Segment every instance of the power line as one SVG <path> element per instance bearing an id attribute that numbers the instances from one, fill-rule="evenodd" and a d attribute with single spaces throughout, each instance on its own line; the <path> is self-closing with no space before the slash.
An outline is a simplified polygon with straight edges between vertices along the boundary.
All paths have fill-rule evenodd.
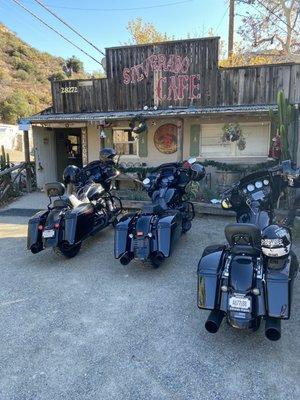
<path id="1" fill-rule="evenodd" d="M 49 25 L 42 19 L 34 13 L 27 8 L 17 0 L 11 0 L 17 4 L 42 23 L 57 34 L 65 40 L 83 53 L 94 61 L 101 65 L 101 63 L 92 56 L 86 52 L 58 31 Z"/>
<path id="2" fill-rule="evenodd" d="M 230 5 L 229 1 L 228 4 L 228 5 L 222 17 L 221 18 L 219 23 L 215 31 L 216 31 L 216 35 L 218 32 L 218 30 L 221 25 L 221 24 L 223 21 L 226 15 Z"/>
<path id="3" fill-rule="evenodd" d="M 171 6 L 178 5 L 191 2 L 195 0 L 182 0 L 180 1 L 179 1 L 167 3 L 155 5 L 144 6 L 127 8 L 82 8 L 78 7 L 62 6 L 58 5 L 48 4 L 47 5 L 52 7 L 53 8 L 68 9 L 70 10 L 87 11 L 130 11 L 148 9 L 159 8 Z"/>
<path id="4" fill-rule="evenodd" d="M 70 25 L 55 13 L 45 5 L 39 0 L 33 0 L 37 3 L 42 7 L 45 9 L 56 18 L 70 29 L 80 37 L 86 42 L 103 55 L 105 56 L 105 53 L 97 47 L 91 42 L 87 39 Z"/>

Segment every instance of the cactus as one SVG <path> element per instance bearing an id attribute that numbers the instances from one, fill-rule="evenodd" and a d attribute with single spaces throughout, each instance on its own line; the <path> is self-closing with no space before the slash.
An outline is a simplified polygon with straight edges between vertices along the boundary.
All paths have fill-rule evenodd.
<path id="1" fill-rule="evenodd" d="M 288 131 L 289 126 L 293 121 L 295 116 L 294 109 L 293 105 L 289 104 L 287 100 L 284 96 L 284 91 L 279 91 L 277 95 L 278 116 L 271 110 L 269 110 L 269 115 L 271 120 L 274 124 L 276 128 L 280 135 L 282 142 L 282 156 L 281 154 L 282 159 L 290 159 L 291 157 L 289 148 Z"/>
<path id="2" fill-rule="evenodd" d="M 11 165 L 10 164 L 9 154 L 4 152 L 6 151 L 5 150 L 3 144 L 1 147 L 0 164 L 0 169 L 3 170 L 6 168 L 7 168 Z"/>

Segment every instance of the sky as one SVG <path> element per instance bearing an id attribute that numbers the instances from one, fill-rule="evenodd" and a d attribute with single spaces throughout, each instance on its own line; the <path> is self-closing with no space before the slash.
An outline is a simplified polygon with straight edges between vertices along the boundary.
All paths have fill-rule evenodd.
<path id="1" fill-rule="evenodd" d="M 46 5 L 103 51 L 107 47 L 117 46 L 129 41 L 130 37 L 126 27 L 129 20 L 141 17 L 146 22 L 154 23 L 158 30 L 179 39 L 185 39 L 189 33 L 192 37 L 205 37 L 210 29 L 213 29 L 214 34 L 226 42 L 228 31 L 228 8 L 229 0 L 114 0 L 107 1 L 97 0 L 40 0 Z M 65 41 L 24 10 L 12 0 L 0 0 L 0 21 L 27 43 L 36 48 L 54 55 L 66 58 L 74 55 L 82 60 L 86 71 L 90 72 L 101 69 L 100 65 Z M 56 19 L 33 0 L 17 0 L 96 59 L 102 60 L 103 56 Z M 238 14 L 242 5 L 236 10 Z M 236 25 L 240 22 L 237 16 Z"/>

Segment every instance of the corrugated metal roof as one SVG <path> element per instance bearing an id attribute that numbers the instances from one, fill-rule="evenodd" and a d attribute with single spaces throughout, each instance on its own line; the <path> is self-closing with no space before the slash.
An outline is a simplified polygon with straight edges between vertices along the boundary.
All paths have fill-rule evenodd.
<path id="1" fill-rule="evenodd" d="M 36 123 L 73 121 L 77 122 L 86 121 L 97 121 L 101 119 L 114 120 L 131 119 L 137 116 L 156 118 L 163 117 L 170 117 L 174 116 L 178 117 L 183 116 L 191 116 L 215 114 L 238 114 L 247 113 L 254 114 L 267 113 L 271 107 L 271 109 L 276 110 L 278 106 L 274 105 L 245 105 L 241 106 L 225 106 L 215 107 L 193 108 L 171 108 L 162 110 L 158 109 L 154 109 L 135 111 L 103 112 L 77 113 L 68 114 L 40 113 L 27 118 L 25 119 L 32 123 Z"/>

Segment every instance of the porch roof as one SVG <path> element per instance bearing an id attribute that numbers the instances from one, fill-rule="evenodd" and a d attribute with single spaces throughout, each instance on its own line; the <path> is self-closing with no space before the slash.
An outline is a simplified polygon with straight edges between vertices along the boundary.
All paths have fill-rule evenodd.
<path id="1" fill-rule="evenodd" d="M 177 117 L 208 115 L 232 115 L 236 114 L 255 115 L 267 114 L 270 109 L 277 110 L 277 105 L 271 104 L 265 104 L 261 105 L 249 105 L 227 106 L 212 107 L 194 108 L 196 107 L 186 108 L 150 109 L 137 111 L 101 112 L 75 113 L 63 114 L 64 113 L 56 114 L 49 109 L 45 110 L 38 114 L 26 118 L 27 121 L 33 124 L 52 122 L 82 122 L 97 121 L 105 119 L 110 120 L 118 120 L 131 119 L 137 116 L 142 116 L 146 118 Z"/>

